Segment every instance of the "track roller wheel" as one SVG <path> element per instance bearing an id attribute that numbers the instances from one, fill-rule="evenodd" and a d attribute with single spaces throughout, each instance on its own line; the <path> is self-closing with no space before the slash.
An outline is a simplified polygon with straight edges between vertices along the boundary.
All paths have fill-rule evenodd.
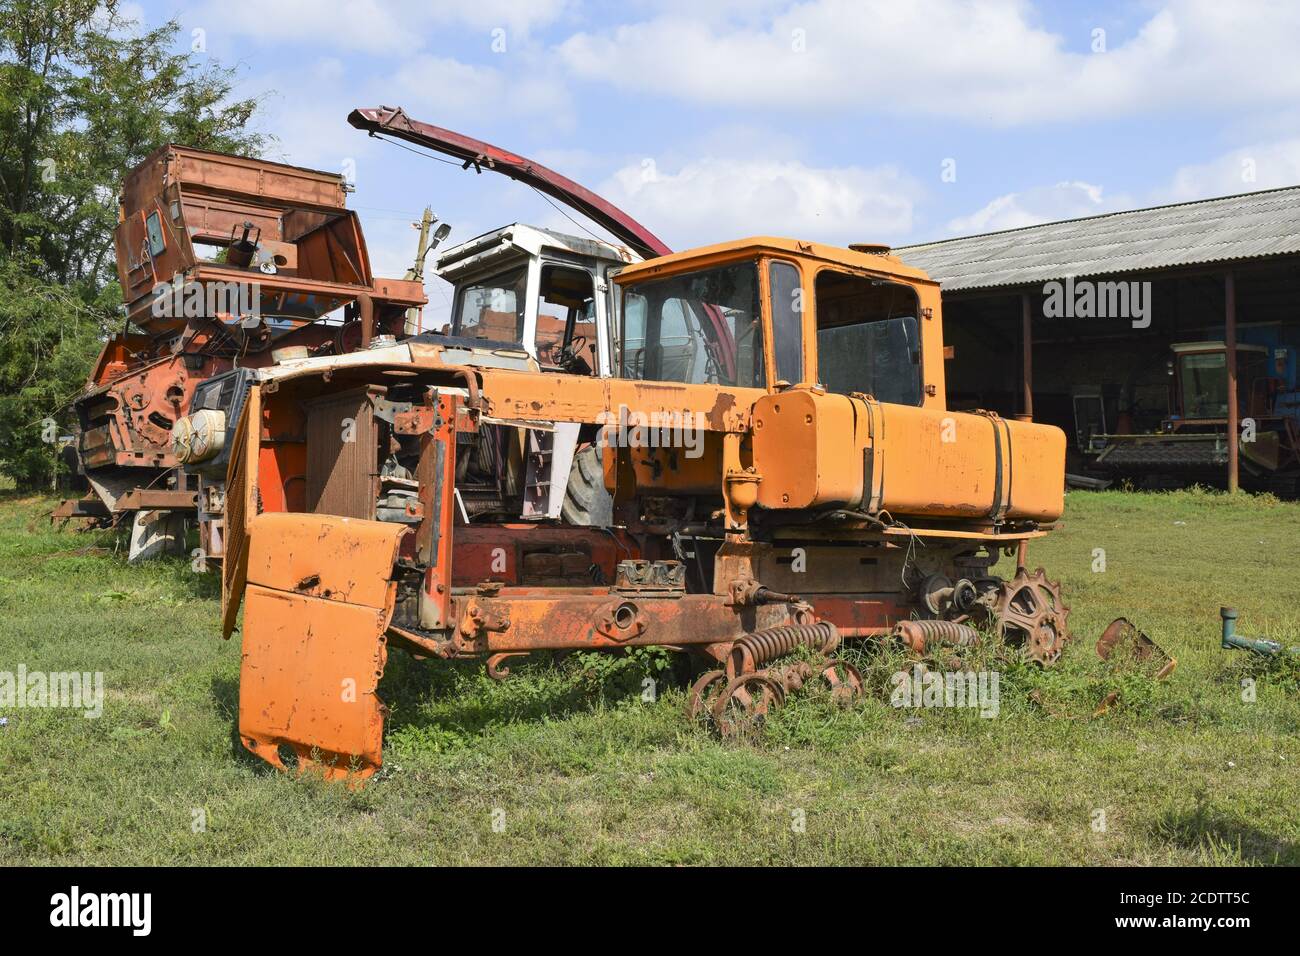
<path id="1" fill-rule="evenodd" d="M 693 721 L 699 720 L 710 713 L 720 691 L 724 689 L 727 674 L 723 669 L 709 670 L 692 683 L 688 696 L 686 715 Z"/>

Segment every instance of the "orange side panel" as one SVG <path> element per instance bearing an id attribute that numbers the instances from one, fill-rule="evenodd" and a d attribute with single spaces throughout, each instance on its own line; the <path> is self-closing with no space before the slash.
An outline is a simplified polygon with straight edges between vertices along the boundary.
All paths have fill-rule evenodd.
<path id="1" fill-rule="evenodd" d="M 248 750 L 281 768 L 280 747 L 288 747 L 297 754 L 300 767 L 319 765 L 327 777 L 369 776 L 380 766 L 384 709 L 376 691 L 387 657 L 385 632 L 393 611 L 396 586 L 390 579 L 406 526 L 316 514 L 264 513 L 251 521 L 240 686 L 240 736 Z"/>
<path id="2" fill-rule="evenodd" d="M 319 764 L 327 777 L 346 777 L 350 770 L 366 778 L 381 765 L 384 708 L 377 695 L 377 684 L 386 662 L 385 630 L 388 616 L 386 611 L 278 591 L 250 584 L 247 591 L 240 685 L 239 730 L 246 748 L 282 769 L 279 747 L 286 744 L 298 755 L 300 766 Z"/>

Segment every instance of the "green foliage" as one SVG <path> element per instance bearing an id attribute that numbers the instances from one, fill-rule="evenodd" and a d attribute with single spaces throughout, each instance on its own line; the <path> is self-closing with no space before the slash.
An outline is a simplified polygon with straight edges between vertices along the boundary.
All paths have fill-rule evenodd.
<path id="1" fill-rule="evenodd" d="M 114 279 L 113 231 L 118 217 L 117 198 L 124 175 L 157 148 L 170 142 L 255 155 L 264 143 L 247 128 L 258 102 L 232 98 L 235 73 L 188 51 L 176 52 L 179 24 L 173 20 L 151 30 L 119 15 L 117 0 L 0 0 L 0 470 L 25 488 L 47 481 L 55 457 L 49 443 L 42 441 L 42 422 L 52 418 L 63 433 L 71 426 L 67 403 L 83 385 L 104 337 L 119 324 L 120 295 Z"/>

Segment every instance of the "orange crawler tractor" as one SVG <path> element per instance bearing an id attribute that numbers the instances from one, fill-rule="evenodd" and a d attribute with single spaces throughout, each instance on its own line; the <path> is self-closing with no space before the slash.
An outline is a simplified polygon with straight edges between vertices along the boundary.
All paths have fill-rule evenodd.
<path id="1" fill-rule="evenodd" d="M 222 596 L 226 636 L 244 607 L 239 729 L 245 747 L 278 767 L 289 753 L 332 776 L 369 775 L 380 766 L 384 709 L 377 692 L 391 646 L 427 659 L 481 658 L 495 677 L 509 658 L 544 650 L 658 646 L 695 655 L 709 668 L 691 689 L 690 708 L 728 734 L 760 718 L 805 680 L 825 680 L 843 697 L 861 691 L 860 676 L 834 654 L 843 641 L 900 639 L 914 647 L 979 639 L 973 624 L 997 628 L 1031 659 L 1050 664 L 1068 639 L 1067 613 L 1055 584 L 1023 567 L 1024 543 L 1046 533 L 1063 511 L 1065 438 L 1055 427 L 947 410 L 939 285 L 884 251 L 761 237 L 633 262 L 594 286 L 601 308 L 575 300 L 569 317 L 603 316 L 611 372 L 541 367 L 524 346 L 456 337 L 489 314 L 524 310 L 483 283 L 459 286 L 447 335 L 420 335 L 388 348 L 261 369 L 248 394 L 231 444 L 225 513 L 229 537 Z M 530 486 L 564 478 L 544 469 L 548 438 L 566 430 L 598 453 L 613 518 L 601 527 L 524 514 Z M 999 554 L 1022 556 L 1009 580 L 992 574 Z"/>

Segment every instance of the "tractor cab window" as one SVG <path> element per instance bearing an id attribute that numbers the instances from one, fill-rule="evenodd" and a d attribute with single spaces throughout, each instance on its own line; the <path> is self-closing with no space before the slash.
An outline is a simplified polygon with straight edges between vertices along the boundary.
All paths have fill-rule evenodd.
<path id="1" fill-rule="evenodd" d="M 521 266 L 516 269 L 464 286 L 458 294 L 453 317 L 452 334 L 458 337 L 476 338 L 497 342 L 521 343 L 523 339 L 527 266 Z"/>
<path id="2" fill-rule="evenodd" d="M 757 264 L 751 261 L 627 285 L 623 290 L 619 342 L 619 367 L 622 378 L 759 388 L 766 387 Z"/>
<path id="3" fill-rule="evenodd" d="M 1228 412 L 1228 397 L 1226 359 L 1226 350 L 1220 351 L 1184 352 L 1179 357 L 1179 380 L 1181 388 L 1182 417 L 1189 420 L 1204 419 L 1226 419 Z M 1238 401 L 1240 415 L 1249 411 L 1251 397 L 1257 388 L 1256 382 L 1267 377 L 1267 356 L 1264 351 L 1238 347 L 1237 356 Z"/>
<path id="4" fill-rule="evenodd" d="M 828 270 L 818 273 L 814 288 L 817 331 L 818 379 L 829 391 L 840 394 L 865 393 L 883 402 L 910 405 L 921 404 L 922 378 L 918 316 L 919 304 L 915 291 L 904 284 Z"/>
<path id="5" fill-rule="evenodd" d="M 1182 415 L 1188 419 L 1222 419 L 1227 417 L 1227 381 L 1225 352 L 1188 353 L 1181 356 L 1180 371 L 1182 390 Z"/>
<path id="6" fill-rule="evenodd" d="M 594 290 L 592 275 L 584 269 L 560 265 L 546 265 L 542 267 L 537 308 L 535 344 L 538 361 L 543 367 L 575 374 L 594 374 L 598 366 Z"/>
<path id="7" fill-rule="evenodd" d="M 792 264 L 780 260 L 769 263 L 769 280 L 773 345 L 776 363 L 777 379 L 793 384 L 803 381 L 803 341 L 801 287 L 799 270 Z"/>

